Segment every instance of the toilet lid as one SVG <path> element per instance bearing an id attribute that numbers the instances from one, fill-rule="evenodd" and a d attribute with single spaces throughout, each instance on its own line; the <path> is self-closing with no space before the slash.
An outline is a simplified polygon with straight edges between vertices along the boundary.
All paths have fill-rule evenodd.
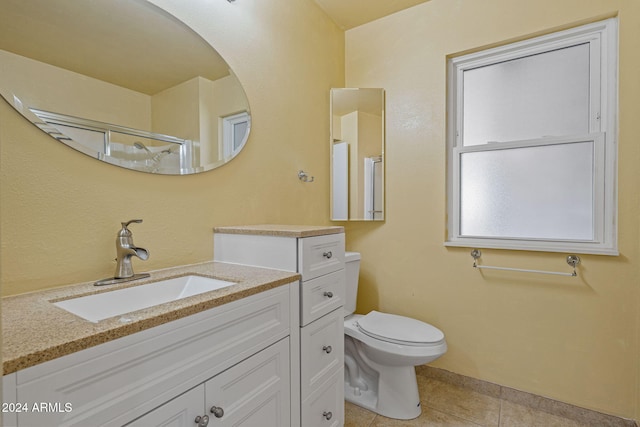
<path id="1" fill-rule="evenodd" d="M 391 314 L 383 313 L 375 311 L 371 311 L 370 313 L 358 319 L 357 323 L 360 330 L 367 335 L 386 341 L 398 343 L 417 344 L 430 344 L 442 341 L 445 338 L 443 332 L 431 325 L 415 319 Z"/>

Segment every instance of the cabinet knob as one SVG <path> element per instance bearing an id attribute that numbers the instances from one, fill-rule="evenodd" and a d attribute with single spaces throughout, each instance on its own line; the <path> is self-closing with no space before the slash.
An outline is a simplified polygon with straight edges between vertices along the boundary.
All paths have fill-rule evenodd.
<path id="1" fill-rule="evenodd" d="M 332 252 L 330 251 L 328 251 L 323 253 L 323 257 L 326 257 L 328 259 L 332 258 Z"/>
<path id="2" fill-rule="evenodd" d="M 210 410 L 211 413 L 217 418 L 222 418 L 224 414 L 224 412 L 223 408 L 215 406 L 212 406 Z"/>
<path id="3" fill-rule="evenodd" d="M 329 298 L 332 298 L 333 297 L 333 293 L 329 291 L 326 292 L 325 291 L 323 295 Z"/>
<path id="4" fill-rule="evenodd" d="M 199 427 L 207 427 L 209 421 L 209 417 L 206 415 L 202 416 L 198 416 L 195 418 L 195 422 L 198 426 Z"/>
<path id="5" fill-rule="evenodd" d="M 326 412 L 323 412 L 323 416 L 326 420 L 330 420 L 332 417 L 332 412 L 328 411 L 324 411 Z"/>
<path id="6" fill-rule="evenodd" d="M 332 351 L 332 347 L 330 346 L 323 346 L 323 351 L 324 351 L 328 354 L 330 354 Z"/>

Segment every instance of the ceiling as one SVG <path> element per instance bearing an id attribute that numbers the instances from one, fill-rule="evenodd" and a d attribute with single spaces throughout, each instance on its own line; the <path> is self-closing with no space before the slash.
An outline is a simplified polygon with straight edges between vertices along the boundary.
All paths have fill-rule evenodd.
<path id="1" fill-rule="evenodd" d="M 177 20 L 145 1 L 119 0 L 92 1 L 76 0 L 3 0 L 0 16 L 0 49 L 4 50 L 143 93 L 151 95 L 197 76 L 214 80 L 229 74 L 228 66 L 212 47 L 184 25 L 177 24 Z M 313 0 L 343 29 L 352 28 L 429 0 Z"/>
<path id="2" fill-rule="evenodd" d="M 2 10 L 0 17 L 0 49 L 140 92 L 152 95 L 198 76 L 213 80 L 229 75 L 228 65 L 209 44 L 189 28 L 145 1 L 117 0 L 89 1 L 81 0 L 2 0 Z"/>
<path id="3" fill-rule="evenodd" d="M 356 111 L 364 112 L 373 115 L 382 116 L 384 109 L 384 93 L 382 89 L 370 88 L 344 88 L 342 89 L 332 89 L 331 95 L 332 97 L 332 114 L 336 116 L 341 116 Z"/>
<path id="4" fill-rule="evenodd" d="M 333 20 L 341 29 L 347 30 L 408 8 L 425 2 L 430 0 L 384 0 L 380 1 L 364 0 L 314 0 Z"/>

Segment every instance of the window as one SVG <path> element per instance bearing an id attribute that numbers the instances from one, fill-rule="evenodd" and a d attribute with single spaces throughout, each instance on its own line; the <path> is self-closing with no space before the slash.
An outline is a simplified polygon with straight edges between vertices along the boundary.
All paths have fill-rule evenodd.
<path id="1" fill-rule="evenodd" d="M 225 159 L 234 157 L 243 147 L 248 137 L 250 122 L 250 116 L 248 112 L 243 112 L 222 118 L 223 128 L 223 157 Z"/>
<path id="2" fill-rule="evenodd" d="M 448 63 L 449 74 L 448 171 L 448 245 L 617 255 L 616 194 L 617 19 L 603 21 L 508 45 L 450 59 Z"/>

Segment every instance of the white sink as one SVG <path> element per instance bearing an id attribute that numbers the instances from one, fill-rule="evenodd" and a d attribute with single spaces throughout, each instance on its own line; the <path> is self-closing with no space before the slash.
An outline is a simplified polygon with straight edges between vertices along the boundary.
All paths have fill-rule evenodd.
<path id="1" fill-rule="evenodd" d="M 194 275 L 184 276 L 107 292 L 70 299 L 53 303 L 55 305 L 78 316 L 95 323 L 101 320 L 111 317 L 158 305 L 234 285 L 237 283 Z"/>

